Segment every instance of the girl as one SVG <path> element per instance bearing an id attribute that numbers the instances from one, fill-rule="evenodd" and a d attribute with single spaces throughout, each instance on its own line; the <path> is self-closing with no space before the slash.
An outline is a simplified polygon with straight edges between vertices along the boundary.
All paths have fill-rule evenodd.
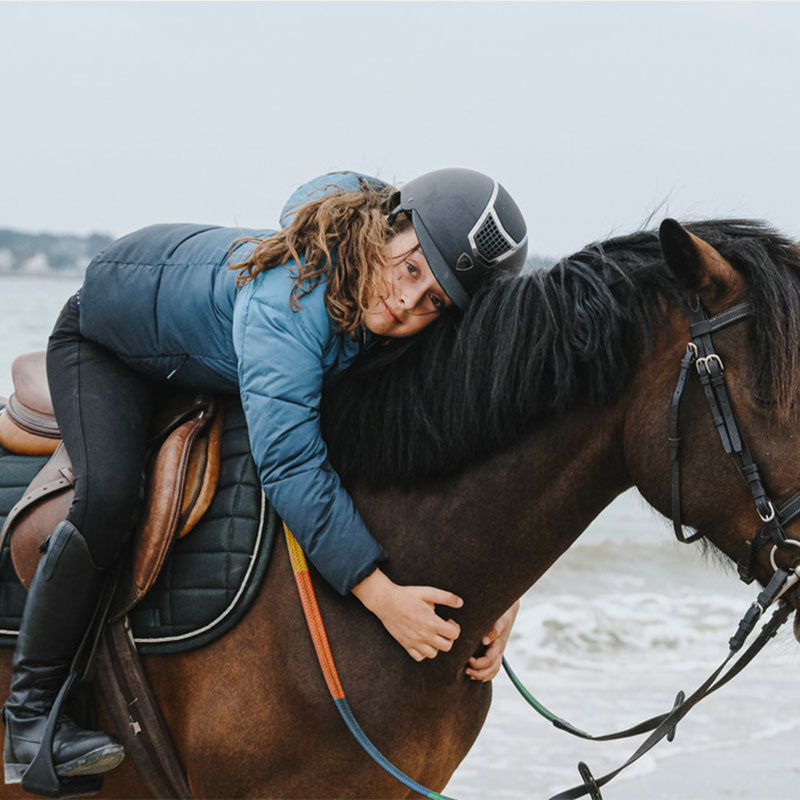
<path id="1" fill-rule="evenodd" d="M 69 515 L 52 533 L 30 588 L 14 657 L 11 693 L 3 709 L 5 782 L 19 782 L 37 752 L 50 710 L 95 607 L 107 571 L 119 556 L 133 528 L 146 456 L 147 436 L 155 394 L 165 385 L 212 392 L 239 392 L 243 404 L 252 452 L 265 493 L 321 574 L 342 594 L 354 593 L 416 661 L 450 649 L 460 630 L 456 622 L 438 617 L 434 605 L 461 606 L 461 599 L 441 588 L 397 585 L 378 567 L 388 556 L 367 529 L 329 463 L 319 429 L 318 410 L 322 390 L 376 343 L 408 339 L 441 316 L 462 310 L 480 284 L 521 270 L 527 250 L 526 226 L 518 208 L 503 187 L 489 177 L 469 170 L 451 169 L 425 174 L 396 191 L 379 181 L 349 172 L 320 177 L 298 190 L 284 210 L 282 231 L 249 231 L 197 225 L 155 225 L 122 238 L 90 263 L 82 289 L 67 302 L 50 337 L 47 356 L 48 377 L 55 412 L 75 474 L 75 496 Z M 117 766 L 124 754 L 121 744 L 105 733 L 81 730 L 67 715 L 59 716 L 52 758 L 59 776 L 97 774 Z M 472 678 L 492 677 L 515 613 L 512 608 L 485 638 L 494 649 L 486 659 L 470 661 Z M 379 350 L 384 357 L 395 345 Z"/>

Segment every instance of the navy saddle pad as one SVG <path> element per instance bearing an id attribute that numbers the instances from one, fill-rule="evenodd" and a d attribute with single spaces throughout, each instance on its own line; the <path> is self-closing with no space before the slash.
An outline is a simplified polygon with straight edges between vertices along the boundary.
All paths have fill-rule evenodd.
<path id="1" fill-rule="evenodd" d="M 154 586 L 130 614 L 134 636 L 141 653 L 164 653 L 185 651 L 208 644 L 233 628 L 250 607 L 261 586 L 279 521 L 278 517 L 263 495 L 251 454 L 244 415 L 238 397 L 224 398 L 224 418 L 219 485 L 211 506 L 192 531 L 175 543 Z M 0 526 L 48 457 L 21 456 L 9 453 L 0 446 Z M 14 645 L 26 595 L 14 571 L 7 540 L 0 552 L 0 645 Z"/>

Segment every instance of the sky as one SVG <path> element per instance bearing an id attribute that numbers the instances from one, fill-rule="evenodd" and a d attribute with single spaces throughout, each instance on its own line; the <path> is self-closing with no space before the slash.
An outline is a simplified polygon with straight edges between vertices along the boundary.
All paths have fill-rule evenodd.
<path id="1" fill-rule="evenodd" d="M 591 241 L 629 232 L 670 215 L 682 220 L 730 216 L 765 219 L 788 235 L 800 239 L 800 101 L 798 97 L 800 3 L 579 3 L 383 2 L 203 3 L 0 3 L 0 228 L 82 234 L 96 231 L 118 236 L 152 223 L 188 221 L 233 226 L 273 227 L 289 194 L 304 181 L 331 170 L 352 169 L 398 183 L 447 165 L 469 167 L 495 176 L 517 200 L 528 222 L 532 253 L 565 256 Z"/>

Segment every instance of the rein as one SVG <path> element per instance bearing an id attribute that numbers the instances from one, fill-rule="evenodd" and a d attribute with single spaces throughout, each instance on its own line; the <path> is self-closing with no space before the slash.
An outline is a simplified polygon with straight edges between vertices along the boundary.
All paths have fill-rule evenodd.
<path id="1" fill-rule="evenodd" d="M 426 798 L 433 800 L 454 800 L 423 786 L 411 778 L 392 764 L 374 745 L 357 722 L 343 690 L 334 661 L 304 553 L 285 523 L 283 523 L 285 536 L 296 583 L 309 630 L 322 673 L 337 710 L 355 739 L 368 755 L 387 772 L 407 787 Z"/>
<path id="2" fill-rule="evenodd" d="M 747 634 L 751 631 L 755 624 L 748 619 L 758 601 L 756 601 L 740 623 L 737 633 L 730 641 L 730 650 L 725 659 L 691 696 L 686 698 L 684 692 L 679 692 L 674 705 L 670 712 L 652 718 L 623 731 L 602 735 L 590 735 L 553 714 L 534 698 L 514 673 L 504 657 L 502 664 L 513 684 L 531 706 L 556 727 L 582 739 L 597 741 L 620 739 L 652 731 L 650 735 L 621 766 L 599 778 L 594 777 L 585 762 L 579 762 L 578 769 L 584 783 L 555 795 L 549 800 L 572 800 L 587 795 L 594 800 L 602 800 L 600 788 L 645 754 L 664 738 L 671 742 L 674 738 L 677 725 L 695 705 L 722 687 L 742 671 L 788 619 L 792 610 L 790 603 L 782 602 L 762 629 L 757 637 L 727 672 L 723 673 L 742 645 Z M 781 579 L 789 584 L 779 593 L 782 594 L 799 580 L 800 576 L 797 572 L 789 574 L 781 570 Z M 747 633 L 742 636 L 742 629 L 747 619 Z M 759 596 L 759 600 L 768 592 L 766 588 Z M 759 606 L 759 616 L 765 610 Z"/>
<path id="3" fill-rule="evenodd" d="M 669 446 L 671 458 L 671 501 L 675 536 L 681 543 L 692 543 L 703 537 L 702 531 L 685 536 L 681 521 L 680 428 L 680 404 L 692 366 L 696 370 L 724 449 L 749 487 L 761 525 L 751 540 L 746 543 L 737 564 L 740 578 L 749 585 L 754 579 L 753 571 L 758 553 L 770 542 L 774 543 L 770 558 L 774 575 L 741 619 L 736 632 L 729 641 L 729 653 L 716 670 L 688 698 L 680 691 L 671 710 L 619 732 L 601 735 L 590 735 L 549 711 L 525 687 L 503 657 L 503 666 L 513 684 L 531 706 L 557 728 L 586 740 L 607 741 L 649 732 L 649 736 L 621 766 L 597 779 L 583 761 L 577 767 L 584 783 L 555 795 L 549 800 L 573 800 L 588 794 L 592 800 L 603 800 L 599 789 L 663 739 L 673 741 L 677 725 L 696 704 L 723 686 L 744 669 L 789 618 L 793 608 L 783 596 L 800 581 L 800 557 L 787 569 L 778 567 L 775 560 L 776 549 L 788 545 L 800 546 L 800 541 L 787 538 L 784 527 L 800 516 L 800 491 L 776 508 L 764 488 L 759 469 L 741 435 L 724 373 L 724 363 L 714 349 L 712 333 L 744 320 L 753 314 L 752 306 L 744 302 L 710 318 L 698 296 L 687 311 L 692 338 L 683 357 L 669 415 Z M 354 737 L 371 758 L 401 783 L 424 797 L 436 800 L 453 800 L 418 783 L 396 767 L 377 749 L 358 724 L 348 703 L 337 672 L 303 551 L 284 523 L 286 541 L 307 624 L 323 675 L 337 710 Z M 780 599 L 780 604 L 754 641 L 725 672 L 766 609 Z"/>
<path id="4" fill-rule="evenodd" d="M 620 767 L 597 779 L 583 761 L 577 766 L 584 783 L 554 796 L 549 800 L 573 800 L 587 794 L 594 800 L 602 800 L 600 788 L 646 753 L 662 739 L 673 740 L 677 724 L 697 703 L 722 687 L 746 667 L 789 617 L 792 607 L 783 601 L 755 640 L 724 675 L 720 677 L 765 609 L 800 580 L 800 565 L 792 573 L 778 569 L 770 583 L 760 594 L 740 623 L 736 635 L 729 640 L 730 652 L 723 662 L 688 699 L 679 691 L 672 710 L 620 732 L 598 736 L 589 734 L 553 714 L 533 697 L 513 671 L 504 656 L 503 666 L 513 684 L 533 708 L 560 729 L 584 739 L 603 741 L 624 738 L 652 731 L 650 735 Z M 323 676 L 337 710 L 353 736 L 366 753 L 387 772 L 407 787 L 424 797 L 433 800 L 454 800 L 422 785 L 393 765 L 374 745 L 358 723 L 346 698 L 335 664 L 304 553 L 284 522 L 285 536 L 296 583 L 312 641 Z"/>

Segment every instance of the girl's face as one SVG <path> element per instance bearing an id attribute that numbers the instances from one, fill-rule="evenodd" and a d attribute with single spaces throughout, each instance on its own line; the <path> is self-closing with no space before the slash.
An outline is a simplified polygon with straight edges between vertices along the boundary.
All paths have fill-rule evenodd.
<path id="1" fill-rule="evenodd" d="M 373 296 L 369 298 L 369 304 L 364 316 L 364 324 L 373 334 L 390 337 L 408 337 L 414 335 L 437 319 L 442 310 L 451 305 L 452 301 L 445 293 L 435 278 L 423 254 L 413 228 L 409 227 L 392 238 L 387 245 L 389 266 Z"/>

